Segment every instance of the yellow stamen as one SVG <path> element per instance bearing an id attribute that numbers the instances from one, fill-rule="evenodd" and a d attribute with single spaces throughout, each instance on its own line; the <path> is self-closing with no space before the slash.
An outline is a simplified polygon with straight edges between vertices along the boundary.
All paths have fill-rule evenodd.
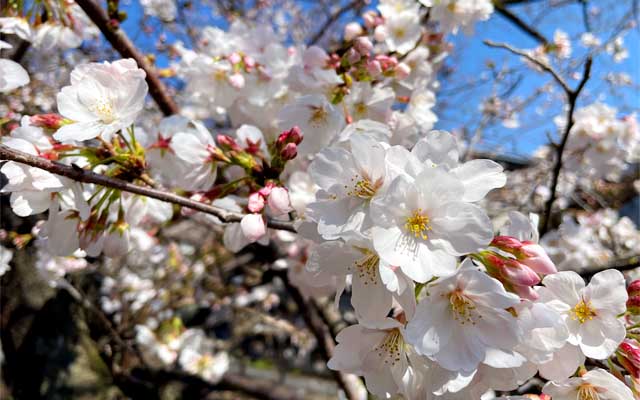
<path id="1" fill-rule="evenodd" d="M 406 218 L 405 228 L 410 232 L 417 238 L 421 238 L 424 240 L 428 239 L 427 231 L 431 230 L 429 223 L 429 218 L 423 214 L 421 209 L 419 209 L 414 211 L 411 217 Z"/>
<path id="2" fill-rule="evenodd" d="M 582 299 L 571 311 L 571 319 L 576 320 L 581 324 L 585 323 L 585 322 L 593 319 L 593 317 L 597 315 L 596 311 L 592 307 L 590 301 L 586 302 Z"/>

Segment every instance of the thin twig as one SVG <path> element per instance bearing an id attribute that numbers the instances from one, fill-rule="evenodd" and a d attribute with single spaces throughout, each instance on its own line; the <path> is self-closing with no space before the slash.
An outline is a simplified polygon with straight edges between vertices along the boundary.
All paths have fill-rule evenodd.
<path id="1" fill-rule="evenodd" d="M 289 282 L 286 271 L 279 271 L 278 275 L 282 280 L 288 293 L 292 297 L 298 308 L 299 313 L 302 315 L 306 324 L 317 340 L 319 348 L 326 360 L 328 360 L 332 357 L 336 345 L 330 327 L 322 317 L 318 304 L 312 299 L 308 299 L 304 298 L 298 289 Z M 359 398 L 359 379 L 355 376 L 338 371 L 332 370 L 335 379 L 345 393 L 347 399 L 354 400 Z"/>
<path id="2" fill-rule="evenodd" d="M 563 78 L 550 65 L 539 60 L 526 51 L 519 49 L 513 47 L 505 43 L 500 43 L 494 42 L 490 40 L 484 40 L 484 42 L 487 46 L 497 48 L 502 48 L 507 50 L 515 54 L 523 57 L 535 64 L 543 70 L 551 75 L 554 79 L 563 89 L 567 93 L 571 92 L 572 90 Z"/>
<path id="3" fill-rule="evenodd" d="M 122 57 L 134 59 L 137 63 L 146 73 L 146 80 L 149 86 L 149 92 L 161 110 L 166 115 L 178 114 L 179 109 L 171 97 L 167 89 L 159 78 L 150 62 L 139 51 L 123 30 L 121 30 L 117 21 L 111 21 L 104 9 L 94 0 L 77 0 L 76 2 L 101 31 L 112 46 Z"/>
<path id="4" fill-rule="evenodd" d="M 541 33 L 534 29 L 528 24 L 515 14 L 508 10 L 504 5 L 499 2 L 495 2 L 494 7 L 497 13 L 498 13 L 518 27 L 527 34 L 534 39 L 543 45 L 547 45 L 549 42 Z"/>
<path id="5" fill-rule="evenodd" d="M 222 222 L 240 222 L 244 215 L 190 199 L 170 192 L 136 185 L 122 180 L 95 173 L 76 166 L 69 166 L 53 161 L 25 153 L 0 144 L 0 160 L 9 160 L 45 170 L 54 174 L 66 177 L 75 181 L 94 184 L 144 196 L 179 205 L 218 217 Z M 270 228 L 296 232 L 292 222 L 267 219 L 267 224 Z"/>
<path id="6" fill-rule="evenodd" d="M 578 96 L 584 87 L 590 76 L 592 63 L 592 58 L 588 57 L 586 61 L 582 78 L 575 90 L 570 89 L 566 92 L 569 106 L 567 111 L 566 120 L 566 124 L 560 144 L 556 148 L 556 158 L 553 171 L 550 196 L 545 205 L 545 210 L 540 231 L 540 235 L 544 235 L 548 231 L 553 204 L 556 198 L 557 188 L 560 174 L 562 167 L 562 159 L 572 126 L 574 125 L 573 116 Z"/>
<path id="7" fill-rule="evenodd" d="M 322 38 L 324 34 L 332 24 L 336 22 L 342 15 L 361 4 L 365 4 L 363 0 L 353 0 L 346 4 L 331 15 L 329 17 L 317 32 L 313 36 L 308 42 L 308 46 L 314 45 Z"/>

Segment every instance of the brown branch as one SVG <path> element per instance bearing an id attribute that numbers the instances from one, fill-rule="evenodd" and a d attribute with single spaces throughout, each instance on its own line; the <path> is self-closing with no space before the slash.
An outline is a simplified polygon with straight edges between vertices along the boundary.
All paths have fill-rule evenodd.
<path id="1" fill-rule="evenodd" d="M 609 269 L 615 269 L 622 272 L 632 270 L 640 267 L 640 256 L 632 256 L 632 257 L 616 260 L 606 265 L 593 266 L 580 271 L 579 270 L 579 274 L 583 277 L 590 277 L 594 275 L 599 272 Z"/>
<path id="2" fill-rule="evenodd" d="M 149 92 L 161 110 L 166 115 L 178 114 L 179 109 L 169 94 L 166 88 L 159 78 L 150 62 L 141 54 L 133 43 L 119 26 L 117 21 L 112 21 L 100 5 L 94 0 L 77 0 L 76 2 L 100 30 L 118 53 L 125 58 L 131 58 L 135 60 L 140 68 L 146 72 L 146 80 L 149 86 Z"/>
<path id="3" fill-rule="evenodd" d="M 314 45 L 322 38 L 324 34 L 330 26 L 334 23 L 344 14 L 354 8 L 362 4 L 364 4 L 364 0 L 353 0 L 346 4 L 335 12 L 329 16 L 329 17 L 321 27 L 308 42 L 308 46 Z"/>
<path id="4" fill-rule="evenodd" d="M 278 271 L 278 275 L 282 280 L 288 293 L 290 294 L 297 306 L 299 312 L 302 316 L 306 324 L 316 338 L 320 350 L 326 360 L 328 360 L 332 357 L 336 344 L 329 326 L 323 318 L 318 304 L 311 299 L 305 299 L 297 288 L 290 283 L 287 276 L 286 271 Z M 359 379 L 355 376 L 338 371 L 332 370 L 335 379 L 346 395 L 347 399 L 354 400 L 359 398 Z"/>
<path id="5" fill-rule="evenodd" d="M 54 174 L 66 177 L 75 181 L 85 183 L 90 183 L 148 197 L 182 206 L 215 216 L 224 222 L 239 222 L 245 215 L 200 202 L 169 192 L 157 189 L 140 186 L 118 179 L 95 173 L 76 166 L 70 166 L 22 152 L 0 144 L 0 160 L 9 160 L 45 170 Z M 268 219 L 267 224 L 270 228 L 295 232 L 293 222 Z"/>
<path id="6" fill-rule="evenodd" d="M 507 50 L 514 54 L 519 55 L 525 58 L 539 67 L 544 71 L 550 74 L 554 79 L 563 89 L 567 93 L 571 92 L 572 90 L 563 78 L 550 65 L 539 60 L 526 51 L 519 49 L 513 47 L 505 43 L 500 43 L 494 42 L 490 40 L 484 40 L 484 42 L 487 46 L 497 48 L 502 48 Z"/>
<path id="7" fill-rule="evenodd" d="M 494 8 L 498 14 L 502 15 L 506 19 L 518 27 L 527 34 L 541 44 L 546 45 L 550 42 L 542 35 L 542 34 L 533 28 L 523 20 L 515 14 L 506 8 L 505 5 L 500 2 L 494 2 Z"/>
<path id="8" fill-rule="evenodd" d="M 556 198 L 558 181 L 562 167 L 562 160 L 565 148 L 569 137 L 570 131 L 574 123 L 573 119 L 573 115 L 578 97 L 590 77 L 592 64 L 592 59 L 589 55 L 584 65 L 583 75 L 581 80 L 575 89 L 571 88 L 560 74 L 549 64 L 542 62 L 523 50 L 515 48 L 505 43 L 498 43 L 487 40 L 483 42 L 490 47 L 501 48 L 505 49 L 517 55 L 524 57 L 538 66 L 545 71 L 549 73 L 565 92 L 569 106 L 566 115 L 566 124 L 561 141 L 557 146 L 553 146 L 556 150 L 556 159 L 553 171 L 551 187 L 551 194 L 545 205 L 544 217 L 541 222 L 540 235 L 544 235 L 548 231 L 552 208 L 554 202 Z"/>
<path id="9" fill-rule="evenodd" d="M 562 166 L 562 159 L 572 126 L 574 126 L 573 115 L 578 97 L 584 87 L 590 76 L 592 63 L 592 58 L 588 57 L 584 66 L 583 76 L 575 90 L 567 89 L 566 92 L 569 106 L 566 117 L 566 124 L 561 142 L 556 148 L 556 158 L 553 171 L 550 196 L 545 205 L 544 217 L 542 221 L 542 225 L 540 229 L 540 236 L 544 235 L 548 230 L 550 221 L 553 204 L 556 198 L 558 182 Z"/>

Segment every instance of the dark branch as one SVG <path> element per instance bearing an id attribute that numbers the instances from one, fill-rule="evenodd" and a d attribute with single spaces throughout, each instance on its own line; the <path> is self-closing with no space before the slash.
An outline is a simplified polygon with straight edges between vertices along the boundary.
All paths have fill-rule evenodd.
<path id="1" fill-rule="evenodd" d="M 94 184 L 144 196 L 179 205 L 215 216 L 224 222 L 240 222 L 244 215 L 183 197 L 170 192 L 136 185 L 122 180 L 95 173 L 78 167 L 69 166 L 12 149 L 5 145 L 0 144 L 0 160 L 10 160 L 45 170 L 54 174 L 66 177 L 75 181 Z M 296 232 L 292 222 L 267 219 L 267 225 L 271 228 Z"/>
<path id="2" fill-rule="evenodd" d="M 75 2 L 84 10 L 87 15 L 101 31 L 112 46 L 122 57 L 134 59 L 137 63 L 146 73 L 146 79 L 149 86 L 149 92 L 161 110 L 166 115 L 178 114 L 179 109 L 169 94 L 166 88 L 159 78 L 151 64 L 139 51 L 123 30 L 121 30 L 117 21 L 112 21 L 102 7 L 93 0 L 79 0 Z"/>
<path id="3" fill-rule="evenodd" d="M 550 42 L 539 32 L 526 23 L 526 22 L 505 7 L 504 3 L 496 2 L 494 5 L 496 12 L 515 25 L 531 37 L 541 44 L 546 45 Z"/>
<path id="4" fill-rule="evenodd" d="M 278 275 L 284 283 L 288 293 L 290 294 L 297 306 L 299 312 L 302 316 L 306 324 L 317 340 L 319 348 L 326 360 L 329 360 L 332 356 L 336 345 L 331 331 L 329 326 L 322 317 L 318 304 L 311 299 L 305 299 L 297 288 L 290 283 L 287 276 L 286 271 L 279 271 Z M 332 370 L 335 379 L 345 393 L 348 400 L 354 400 L 359 398 L 357 383 L 357 378 L 339 371 Z"/>
<path id="5" fill-rule="evenodd" d="M 336 22 L 342 15 L 346 13 L 352 9 L 364 4 L 364 0 L 353 0 L 348 3 L 339 9 L 331 15 L 329 17 L 321 27 L 308 42 L 309 46 L 316 44 L 323 36 L 326 31 L 330 28 L 332 24 Z"/>
<path id="6" fill-rule="evenodd" d="M 569 106 L 566 117 L 566 124 L 561 142 L 556 148 L 556 159 L 553 171 L 550 196 L 545 205 L 545 210 L 540 231 L 541 236 L 548 232 L 553 204 L 556 198 L 558 182 L 562 167 L 562 159 L 572 126 L 574 125 L 573 116 L 578 97 L 584 87 L 590 76 L 592 63 L 592 58 L 590 57 L 585 61 L 583 76 L 576 89 L 566 91 Z"/>

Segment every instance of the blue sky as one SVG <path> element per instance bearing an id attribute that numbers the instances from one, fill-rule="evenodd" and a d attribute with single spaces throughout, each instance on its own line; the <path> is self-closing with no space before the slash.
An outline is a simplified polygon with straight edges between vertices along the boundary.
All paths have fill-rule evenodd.
<path id="1" fill-rule="evenodd" d="M 494 14 L 488 21 L 477 24 L 474 35 L 459 34 L 448 38 L 455 46 L 447 64 L 455 68 L 449 79 L 443 82 L 439 114 L 441 118 L 436 127 L 440 129 L 454 130 L 464 127 L 471 131 L 475 131 L 480 115 L 477 109 L 483 97 L 493 92 L 503 94 L 504 88 L 494 87 L 491 79 L 474 90 L 463 90 L 452 96 L 451 91 L 476 81 L 489 71 L 487 64 L 490 60 L 499 67 L 506 65 L 517 71 L 515 75 L 521 77 L 518 84 L 510 94 L 511 98 L 525 99 L 551 80 L 547 75 L 533 72 L 523 65 L 519 58 L 504 50 L 488 48 L 482 41 L 486 39 L 507 43 L 519 48 L 533 48 L 538 44 L 530 37 L 500 15 Z M 638 50 L 640 28 L 636 27 L 626 31 L 624 38 L 630 57 L 617 65 L 606 53 L 597 57 L 593 67 L 592 78 L 585 88 L 579 104 L 586 104 L 599 100 L 619 108 L 626 114 L 640 108 L 640 97 L 637 84 L 640 80 L 640 64 Z M 529 154 L 555 134 L 554 116 L 562 113 L 562 100 L 557 95 L 547 102 L 548 95 L 544 94 L 521 113 L 521 128 L 507 129 L 498 124 L 490 125 L 485 128 L 485 139 L 477 147 L 491 151 L 522 155 Z M 577 4 L 566 6 L 554 11 L 544 10 L 545 1 L 537 1 L 530 5 L 511 6 L 511 10 L 533 26 L 546 37 L 552 39 L 555 29 L 559 28 L 567 32 L 572 40 L 573 47 L 572 60 L 582 60 L 586 51 L 580 44 L 578 39 L 585 30 L 581 6 Z M 630 8 L 631 1 L 602 0 L 590 2 L 589 11 L 601 6 L 601 16 L 590 17 L 593 33 L 605 42 L 610 36 L 612 27 Z M 120 2 L 128 17 L 122 26 L 141 49 L 149 53 L 155 53 L 153 46 L 161 24 L 153 18 L 149 19 L 150 25 L 157 28 L 149 34 L 140 31 L 142 11 L 138 1 Z M 631 76 L 636 85 L 610 93 L 603 83 L 604 76 L 612 72 L 624 72 Z M 226 20 L 213 14 L 212 9 L 202 5 L 196 12 L 188 14 L 195 17 L 193 24 L 210 24 L 226 28 Z M 169 43 L 186 38 L 178 32 L 165 31 Z M 164 67 L 168 65 L 168 59 L 163 55 L 158 55 L 157 66 Z M 540 21 L 533 21 L 541 12 L 546 14 Z M 568 76 L 569 84 L 576 85 L 578 81 Z M 581 71 L 582 65 L 573 70 Z M 598 21 L 605 21 L 604 27 Z"/>

